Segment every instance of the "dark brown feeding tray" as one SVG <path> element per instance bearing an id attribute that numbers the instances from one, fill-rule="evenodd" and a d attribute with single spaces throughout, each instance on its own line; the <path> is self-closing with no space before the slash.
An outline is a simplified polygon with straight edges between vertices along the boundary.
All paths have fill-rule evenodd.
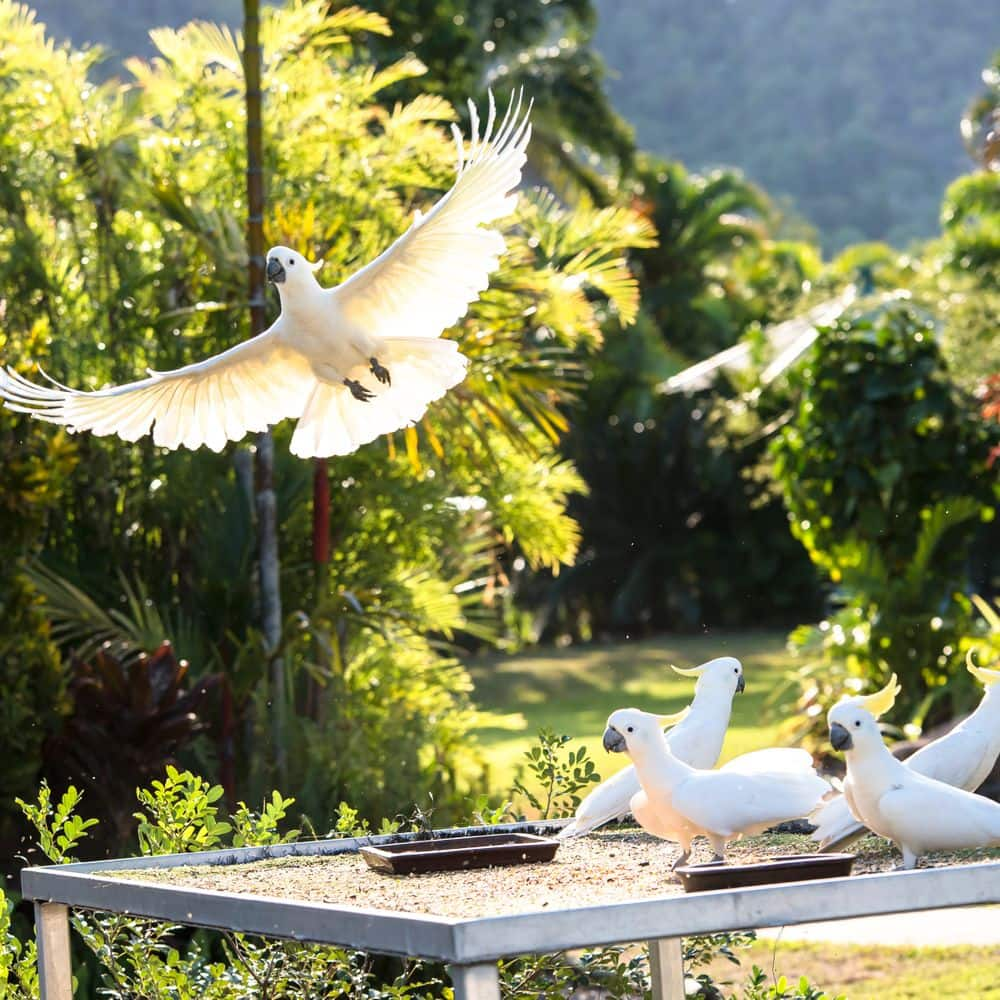
<path id="1" fill-rule="evenodd" d="M 815 854 L 790 855 L 771 861 L 739 865 L 727 865 L 724 861 L 678 867 L 675 871 L 680 878 L 686 892 L 693 892 L 744 887 L 838 877 L 849 876 L 856 854 Z"/>
<path id="2" fill-rule="evenodd" d="M 410 841 L 403 843 L 361 847 L 360 852 L 371 869 L 387 874 L 404 875 L 478 868 L 508 866 L 551 861 L 560 843 L 556 839 L 518 833 L 499 834 Z"/>

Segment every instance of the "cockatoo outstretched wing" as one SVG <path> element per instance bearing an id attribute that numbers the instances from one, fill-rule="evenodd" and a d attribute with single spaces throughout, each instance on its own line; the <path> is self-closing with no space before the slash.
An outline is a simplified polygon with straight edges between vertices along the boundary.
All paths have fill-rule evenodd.
<path id="1" fill-rule="evenodd" d="M 116 434 L 125 441 L 136 441 L 153 427 L 154 444 L 172 449 L 182 445 L 193 450 L 203 445 L 220 452 L 227 440 L 238 440 L 250 431 L 261 431 L 285 418 L 299 416 L 315 381 L 304 356 L 286 347 L 277 336 L 280 318 L 269 330 L 209 359 L 169 372 L 151 372 L 145 380 L 91 392 L 76 391 L 54 382 L 49 386 L 35 385 L 10 368 L 0 372 L 0 396 L 10 408 L 76 431 L 88 430 L 97 435 Z"/>
<path id="2" fill-rule="evenodd" d="M 521 116 L 521 99 L 513 100 L 504 118 L 497 127 L 495 103 L 490 93 L 488 118 L 481 136 L 477 111 L 471 102 L 472 139 L 466 156 L 459 131 L 453 129 L 458 150 L 457 181 L 426 215 L 418 215 L 408 230 L 377 258 L 330 292 L 344 318 L 378 339 L 394 337 L 436 337 L 464 316 L 469 306 L 488 285 L 488 275 L 495 270 L 506 243 L 500 233 L 482 226 L 511 213 L 517 201 L 513 190 L 520 181 L 531 131 L 527 111 Z"/>

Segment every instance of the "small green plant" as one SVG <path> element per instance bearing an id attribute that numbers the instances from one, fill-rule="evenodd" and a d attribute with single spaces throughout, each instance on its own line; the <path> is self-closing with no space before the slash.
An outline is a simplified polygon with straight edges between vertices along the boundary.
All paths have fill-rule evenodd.
<path id="1" fill-rule="evenodd" d="M 36 960 L 37 954 L 34 942 L 22 942 L 11 930 L 11 913 L 14 905 L 0 888 L 0 1000 L 35 1000 L 39 994 L 39 989 Z"/>
<path id="2" fill-rule="evenodd" d="M 514 791 L 523 797 L 542 819 L 571 815 L 582 799 L 581 792 L 592 784 L 599 783 L 601 778 L 592 759 L 584 746 L 566 752 L 572 737 L 564 734 L 558 735 L 547 729 L 540 729 L 538 736 L 538 742 L 525 753 L 529 773 L 540 791 L 536 792 L 519 778 L 514 781 Z"/>
<path id="3" fill-rule="evenodd" d="M 511 801 L 505 800 L 495 807 L 490 805 L 490 797 L 485 794 L 480 794 L 472 802 L 472 817 L 475 822 L 484 826 L 493 826 L 514 820 Z"/>
<path id="4" fill-rule="evenodd" d="M 809 983 L 806 977 L 801 977 L 795 985 L 790 985 L 786 977 L 781 975 L 774 984 L 768 984 L 766 973 L 755 964 L 748 977 L 743 995 L 743 1000 L 847 1000 L 845 995 L 832 996 L 815 987 Z M 730 1000 L 737 1000 L 735 996 Z"/>
<path id="5" fill-rule="evenodd" d="M 294 798 L 285 799 L 278 791 L 274 791 L 270 800 L 264 802 L 260 812 L 252 812 L 244 802 L 240 802 L 237 811 L 231 816 L 234 832 L 233 847 L 264 846 L 291 842 L 297 840 L 301 832 L 299 829 L 292 829 L 282 834 L 277 827 L 286 816 L 288 808 L 296 802 Z"/>
<path id="6" fill-rule="evenodd" d="M 218 803 L 225 794 L 221 786 L 212 785 L 188 771 L 182 772 L 168 764 L 165 781 L 155 780 L 149 789 L 136 789 L 137 800 L 148 811 L 133 814 L 139 822 L 137 833 L 142 853 L 150 855 L 208 850 L 221 846 L 223 836 L 233 829 L 232 824 L 218 819 Z M 250 824 L 249 815 L 245 815 L 243 828 L 248 829 Z"/>
<path id="7" fill-rule="evenodd" d="M 87 834 L 87 830 L 99 824 L 97 819 L 83 819 L 75 812 L 83 795 L 73 786 L 69 787 L 57 804 L 53 806 L 51 790 L 44 780 L 40 786 L 37 803 L 28 803 L 18 797 L 15 801 L 39 835 L 39 847 L 46 858 L 55 863 L 61 863 L 72 860 L 72 853 Z"/>

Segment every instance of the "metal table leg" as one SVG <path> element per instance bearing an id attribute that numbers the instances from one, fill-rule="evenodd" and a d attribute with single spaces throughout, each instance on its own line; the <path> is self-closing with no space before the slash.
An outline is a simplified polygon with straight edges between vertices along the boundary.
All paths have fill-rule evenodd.
<path id="1" fill-rule="evenodd" d="M 70 952 L 69 923 L 68 907 L 61 904 L 36 902 L 34 907 L 36 927 L 37 955 L 40 985 L 40 1000 L 72 1000 L 72 972 Z"/>
<path id="2" fill-rule="evenodd" d="M 648 941 L 649 950 L 653 1000 L 682 1000 L 685 996 L 681 938 L 663 938 Z"/>
<path id="3" fill-rule="evenodd" d="M 498 967 L 495 962 L 469 965 L 449 965 L 449 972 L 453 983 L 455 1000 L 499 1000 L 500 994 Z"/>

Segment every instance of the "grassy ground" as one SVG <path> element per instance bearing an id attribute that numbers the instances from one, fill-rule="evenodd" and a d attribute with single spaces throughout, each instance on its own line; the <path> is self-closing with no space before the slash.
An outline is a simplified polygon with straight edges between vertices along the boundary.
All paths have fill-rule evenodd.
<path id="1" fill-rule="evenodd" d="M 733 712 L 722 759 L 774 744 L 782 707 L 765 715 L 765 704 L 794 662 L 785 649 L 784 633 L 737 633 L 707 637 L 677 637 L 533 652 L 522 656 L 475 661 L 470 666 L 475 684 L 475 699 L 482 709 L 496 714 L 477 732 L 491 769 L 491 785 L 499 789 L 508 788 L 525 751 L 534 741 L 541 726 L 569 735 L 587 745 L 603 778 L 629 763 L 623 755 L 607 755 L 600 746 L 607 716 L 617 708 L 632 706 L 655 712 L 674 712 L 690 702 L 695 681 L 675 674 L 668 665 L 691 666 L 720 655 L 736 655 L 744 664 L 747 692 L 734 698 Z"/>
<path id="2" fill-rule="evenodd" d="M 740 970 L 724 959 L 718 960 L 706 970 L 720 982 L 742 983 L 752 964 L 759 965 L 770 977 L 783 975 L 793 984 L 802 975 L 831 996 L 845 995 L 851 1000 L 981 1000 L 1000 997 L 1000 948 L 887 948 L 883 946 L 846 946 L 838 944 L 788 942 L 760 940 L 747 951 L 738 953 L 741 958 Z M 725 992 L 736 991 L 735 985 Z"/>

